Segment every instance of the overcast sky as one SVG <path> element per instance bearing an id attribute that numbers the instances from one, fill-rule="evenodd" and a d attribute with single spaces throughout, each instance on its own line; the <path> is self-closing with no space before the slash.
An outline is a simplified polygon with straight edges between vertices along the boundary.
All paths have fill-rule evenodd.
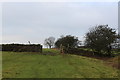
<path id="1" fill-rule="evenodd" d="M 87 31 L 88 33 L 89 28 L 100 24 L 104 25 L 107 24 L 112 28 L 118 29 L 118 3 L 116 2 L 17 2 L 12 2 L 10 3 L 3 3 L 2 6 L 2 23 L 3 28 L 2 33 L 3 31 L 3 37 L 2 42 L 5 43 L 28 43 L 28 41 L 31 41 L 31 43 L 38 43 L 43 44 L 45 38 L 47 38 L 51 36 L 55 37 L 56 39 L 60 37 L 62 35 L 72 35 L 80 38 L 78 39 L 84 41 L 84 36 Z"/>

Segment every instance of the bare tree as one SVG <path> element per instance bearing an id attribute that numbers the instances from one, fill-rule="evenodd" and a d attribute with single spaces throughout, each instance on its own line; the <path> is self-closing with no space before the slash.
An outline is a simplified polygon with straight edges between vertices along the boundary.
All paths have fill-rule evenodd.
<path id="1" fill-rule="evenodd" d="M 30 44 L 31 44 L 29 40 L 28 42 Z"/>
<path id="2" fill-rule="evenodd" d="M 48 37 L 50 38 L 46 38 L 44 42 L 44 45 L 50 48 L 53 48 L 51 47 L 55 45 L 54 44 L 55 38 L 53 37 Z"/>

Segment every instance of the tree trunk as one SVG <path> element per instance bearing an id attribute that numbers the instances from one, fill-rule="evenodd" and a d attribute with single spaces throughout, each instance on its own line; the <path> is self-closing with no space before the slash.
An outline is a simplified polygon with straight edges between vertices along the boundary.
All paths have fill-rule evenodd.
<path id="1" fill-rule="evenodd" d="M 48 47 L 51 49 L 51 46 Z"/>

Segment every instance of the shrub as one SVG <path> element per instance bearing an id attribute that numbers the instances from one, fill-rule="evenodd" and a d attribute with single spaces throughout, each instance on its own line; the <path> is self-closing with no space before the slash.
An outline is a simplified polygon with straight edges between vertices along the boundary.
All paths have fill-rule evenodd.
<path id="1" fill-rule="evenodd" d="M 22 44 L 2 44 L 2 51 L 8 51 L 21 52 L 42 52 L 42 45 L 38 44 L 32 44 L 28 45 Z"/>

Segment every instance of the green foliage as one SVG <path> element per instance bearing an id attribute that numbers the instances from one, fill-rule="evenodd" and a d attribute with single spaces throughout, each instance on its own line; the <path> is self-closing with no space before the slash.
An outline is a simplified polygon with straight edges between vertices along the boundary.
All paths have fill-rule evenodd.
<path id="1" fill-rule="evenodd" d="M 104 55 L 102 54 L 109 56 L 111 56 L 111 43 L 113 43 L 115 41 L 116 37 L 116 31 L 115 31 L 111 28 L 105 25 L 101 25 L 97 26 L 91 29 L 90 30 L 86 35 L 85 45 L 89 47 L 95 51 L 97 51 L 100 55 Z"/>
<path id="2" fill-rule="evenodd" d="M 95 59 L 80 56 L 72 55 L 62 55 L 64 56 L 58 55 L 54 56 L 46 55 L 35 54 L 34 52 L 2 52 L 2 59 L 3 57 L 2 63 L 3 61 L 2 68 L 2 77 L 5 78 L 117 78 L 118 73 L 117 72 L 118 70 L 113 68 L 109 66 L 104 65 L 102 61 Z"/>
<path id="3" fill-rule="evenodd" d="M 60 48 L 60 45 L 64 46 L 65 48 L 70 47 L 74 48 L 78 46 L 79 45 L 79 41 L 77 37 L 69 35 L 67 35 L 67 36 L 59 38 L 55 43 L 55 46 L 58 48 Z"/>

